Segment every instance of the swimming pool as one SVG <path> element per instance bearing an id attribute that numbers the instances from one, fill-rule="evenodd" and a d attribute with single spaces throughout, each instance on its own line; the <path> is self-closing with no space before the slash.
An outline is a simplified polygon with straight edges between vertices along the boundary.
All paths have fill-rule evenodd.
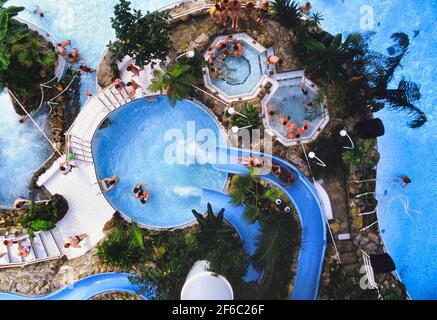
<path id="1" fill-rule="evenodd" d="M 235 101 L 241 98 L 245 99 L 252 98 L 259 89 L 260 84 L 265 75 L 267 67 L 266 60 L 267 60 L 266 49 L 246 34 L 241 33 L 233 35 L 243 45 L 244 49 L 243 53 L 240 57 L 236 57 L 229 56 L 224 59 L 224 67 L 223 67 L 225 79 L 215 79 L 211 78 L 207 70 L 205 70 L 205 86 L 214 92 L 218 91 L 225 101 Z M 218 37 L 210 46 L 216 45 L 227 38 L 225 37 Z M 209 50 L 204 56 L 208 59 Z"/>
<path id="2" fill-rule="evenodd" d="M 207 161 L 207 150 L 203 149 L 201 139 L 194 137 L 205 129 L 211 129 L 215 136 L 218 145 L 226 145 L 225 139 L 214 119 L 204 110 L 193 102 L 186 100 L 178 102 L 175 107 L 171 107 L 166 97 L 159 97 L 155 103 L 138 100 L 123 107 L 109 115 L 111 123 L 108 127 L 97 132 L 93 141 L 93 148 L 98 178 L 101 179 L 115 175 L 120 177 L 120 183 L 105 195 L 113 207 L 128 218 L 148 227 L 159 228 L 171 228 L 195 221 L 191 209 L 201 210 L 200 200 L 202 188 L 207 187 L 222 190 L 228 175 L 215 171 L 210 164 L 200 164 Z M 176 142 L 173 138 L 165 140 L 166 132 L 178 129 L 184 138 L 176 143 L 177 150 L 183 150 L 183 155 L 188 161 L 183 164 L 173 164 L 169 162 L 165 152 Z M 143 206 L 139 200 L 134 198 L 132 191 L 134 187 L 141 183 L 149 183 L 146 189 L 150 194 L 150 201 Z"/>
<path id="3" fill-rule="evenodd" d="M 437 63 L 437 31 L 433 26 L 437 18 L 437 1 L 401 0 L 380 1 L 376 0 L 311 0 L 314 10 L 322 13 L 324 17 L 323 26 L 332 33 L 358 31 L 369 31 L 359 27 L 363 16 L 361 8 L 374 10 L 375 26 L 369 30 L 377 32 L 373 46 L 382 51 L 389 46 L 389 34 L 398 31 L 403 31 L 410 35 L 412 43 L 409 54 L 404 61 L 404 68 L 397 72 L 397 81 L 403 74 L 421 84 L 423 97 L 420 106 L 427 114 L 429 121 L 424 127 L 418 130 L 412 130 L 406 127 L 404 116 L 384 110 L 377 115 L 385 122 L 386 135 L 379 139 L 379 149 L 381 153 L 381 160 L 378 166 L 378 194 L 388 190 L 393 193 L 406 195 L 410 202 L 410 207 L 422 213 L 413 215 L 413 220 L 404 218 L 402 202 L 394 201 L 380 217 L 380 227 L 385 231 L 383 235 L 387 248 L 394 259 L 400 275 L 413 299 L 437 299 L 437 269 L 434 264 L 437 259 L 437 188 L 425 188 L 430 184 L 435 183 L 437 177 L 434 165 L 437 152 L 435 141 L 437 135 L 436 114 L 437 97 L 434 85 L 437 80 L 437 75 L 433 68 Z M 9 5 L 24 5 L 30 8 L 37 4 L 47 13 L 43 20 L 27 11 L 19 15 L 44 28 L 59 39 L 71 38 L 80 49 L 85 60 L 95 67 L 108 41 L 114 37 L 109 18 L 113 15 L 113 6 L 119 1 L 113 0 L 102 1 L 98 0 L 83 1 L 61 0 L 9 0 Z M 152 10 L 175 1 L 172 0 L 132 0 L 132 7 L 144 10 Z M 394 177 L 401 174 L 409 174 L 414 183 L 404 190 L 390 188 Z M 96 81 L 92 76 L 83 79 L 82 94 L 87 87 L 92 92 Z M 380 198 L 380 203 L 386 207 L 390 196 Z M 415 29 L 421 31 L 417 37 L 413 38 Z M 421 163 L 413 169 L 413 163 Z"/>
<path id="4" fill-rule="evenodd" d="M 282 143 L 287 146 L 299 143 L 307 143 L 315 140 L 322 129 L 325 127 L 329 120 L 329 116 L 327 111 L 318 99 L 318 88 L 310 81 L 302 76 L 303 72 L 288 72 L 287 74 L 283 73 L 277 80 L 278 86 L 274 85 L 270 93 L 262 99 L 263 112 L 265 116 L 263 120 L 264 126 Z M 287 125 L 294 125 L 295 129 L 292 132 L 289 127 L 283 125 L 282 120 L 287 118 Z M 301 84 L 305 84 L 304 88 L 306 95 L 301 91 Z M 307 130 L 300 131 L 308 125 Z M 273 111 L 273 115 L 270 115 L 270 111 Z"/>

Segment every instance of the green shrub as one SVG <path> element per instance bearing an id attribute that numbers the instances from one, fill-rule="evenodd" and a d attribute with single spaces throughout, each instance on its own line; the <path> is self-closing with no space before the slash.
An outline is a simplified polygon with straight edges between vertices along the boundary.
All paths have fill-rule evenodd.
<path id="1" fill-rule="evenodd" d="M 235 115 L 231 117 L 232 124 L 240 128 L 250 126 L 252 126 L 252 129 L 256 129 L 259 127 L 260 121 L 260 115 L 258 110 L 255 106 L 248 104 L 241 109 L 240 113 L 246 116 L 247 117 L 243 117 L 239 115 Z"/>
<path id="2" fill-rule="evenodd" d="M 171 43 L 168 25 L 169 11 L 161 11 L 147 12 L 144 16 L 140 10 L 132 10 L 128 1 L 122 0 L 115 7 L 114 13 L 115 17 L 111 18 L 112 27 L 115 31 L 118 41 L 114 42 L 110 42 L 108 46 L 114 58 L 123 59 L 127 54 L 136 60 L 136 64 L 142 67 L 152 62 L 152 60 L 165 60 L 171 48 Z"/>
<path id="3" fill-rule="evenodd" d="M 100 244 L 97 248 L 97 255 L 102 262 L 107 263 L 113 266 L 122 267 L 130 267 L 140 261 L 143 256 L 141 247 L 138 244 L 137 239 L 134 240 L 132 230 L 127 230 L 119 225 L 114 228 L 107 240 Z"/>
<path id="4" fill-rule="evenodd" d="M 373 140 L 362 140 L 356 145 L 355 149 L 350 151 L 344 152 L 342 157 L 345 164 L 363 168 L 370 169 L 376 166 L 378 162 L 375 158 L 370 156 L 370 152 L 374 149 L 375 145 Z"/>

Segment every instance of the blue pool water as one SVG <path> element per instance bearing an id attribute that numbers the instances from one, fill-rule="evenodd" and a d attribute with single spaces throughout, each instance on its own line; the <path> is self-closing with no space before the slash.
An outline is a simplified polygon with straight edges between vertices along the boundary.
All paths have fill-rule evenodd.
<path id="1" fill-rule="evenodd" d="M 433 165 L 436 161 L 436 151 L 435 137 L 437 136 L 436 113 L 437 98 L 434 86 L 437 76 L 434 71 L 437 60 L 436 30 L 433 26 L 437 17 L 437 0 L 420 1 L 416 0 L 346 0 L 311 0 L 314 10 L 322 12 L 325 19 L 321 24 L 331 33 L 358 31 L 369 31 L 360 28 L 363 6 L 370 6 L 374 11 L 375 25 L 370 29 L 377 32 L 373 46 L 382 51 L 390 45 L 389 36 L 392 32 L 401 31 L 408 33 L 411 37 L 410 53 L 404 61 L 404 68 L 398 71 L 396 81 L 404 75 L 421 84 L 423 97 L 419 106 L 427 113 L 429 121 L 423 128 L 414 130 L 407 128 L 405 119 L 401 114 L 385 111 L 379 113 L 386 127 L 386 135 L 379 140 L 379 149 L 381 153 L 381 161 L 378 167 L 378 193 L 383 194 L 385 190 L 389 190 L 388 195 L 379 197 L 381 205 L 380 222 L 387 248 L 395 260 L 401 278 L 413 299 L 437 299 L 437 215 L 435 214 L 437 206 L 437 175 Z M 70 38 L 81 51 L 84 60 L 95 67 L 108 41 L 114 37 L 114 33 L 110 26 L 110 20 L 116 0 L 58 0 L 9 0 L 8 5 L 23 5 L 32 10 L 37 3 L 46 13 L 46 18 L 41 19 L 26 11 L 19 15 L 43 27 L 59 39 Z M 173 2 L 173 0 L 132 0 L 132 7 L 144 10 L 152 10 Z M 413 180 L 413 184 L 402 190 L 392 184 L 393 178 L 401 174 L 408 174 Z M 416 211 L 410 213 L 411 219 L 404 212 L 402 200 L 389 201 L 393 196 L 407 196 L 410 208 Z M 95 86 L 94 76 L 83 77 L 82 94 L 87 87 L 92 92 Z M 6 124 L 11 128 L 6 135 L 0 135 L 3 139 L 11 139 L 12 133 L 17 127 L 12 125 L 15 120 L 11 118 Z M 0 169 L 8 171 L 14 164 L 7 166 L 1 162 Z M 39 141 L 40 138 L 29 138 L 20 141 Z M 417 37 L 413 38 L 415 30 L 421 31 Z M 30 160 L 36 153 L 29 152 Z M 1 114 L 0 121 L 6 120 Z M 2 121 L 0 130 L 5 128 Z"/>
<path id="2" fill-rule="evenodd" d="M 422 98 L 418 106 L 427 114 L 429 122 L 419 129 L 409 129 L 406 125 L 407 120 L 403 114 L 384 110 L 377 114 L 384 122 L 386 129 L 386 135 L 378 140 L 381 160 L 378 166 L 378 176 L 379 224 L 387 250 L 395 261 L 400 278 L 406 285 L 408 292 L 413 299 L 437 299 L 437 173 L 435 168 L 437 151 L 436 141 L 437 131 L 437 96 L 435 86 L 437 79 L 435 68 L 437 64 L 437 29 L 435 25 L 437 18 L 437 1 L 399 0 L 382 1 L 374 0 L 312 0 L 313 8 L 323 13 L 325 18 L 322 24 L 331 33 L 358 31 L 367 31 L 360 28 L 361 10 L 366 5 L 374 10 L 375 25 L 371 30 L 377 32 L 372 47 L 382 52 L 391 44 L 389 37 L 394 32 L 401 31 L 410 35 L 411 44 L 409 53 L 403 63 L 403 68 L 399 69 L 393 82 L 394 87 L 403 75 L 421 85 Z M 393 179 L 400 175 L 408 175 L 414 182 L 405 189 L 401 189 L 398 184 L 393 184 Z M 418 32 L 417 38 L 413 36 Z"/>
<path id="3" fill-rule="evenodd" d="M 313 116 L 309 113 L 317 107 L 308 107 L 306 103 L 313 102 L 316 97 L 315 92 L 307 88 L 309 93 L 305 96 L 300 90 L 301 79 L 296 80 L 291 80 L 279 81 L 280 87 L 275 91 L 268 103 L 270 104 L 275 114 L 269 118 L 270 127 L 286 139 L 289 139 L 290 130 L 286 127 L 284 127 L 280 121 L 281 116 L 290 117 L 288 122 L 296 124 L 297 129 L 302 127 L 305 125 L 305 121 L 310 121 L 310 128 L 300 137 L 305 138 L 312 136 L 318 125 L 323 119 L 313 117 Z"/>
<path id="4" fill-rule="evenodd" d="M 240 41 L 244 44 L 244 50 L 243 57 L 235 58 L 229 57 L 225 59 L 225 65 L 229 68 L 229 72 L 224 73 L 227 79 L 223 80 L 216 80 L 212 79 L 211 83 L 228 96 L 231 97 L 251 93 L 256 87 L 263 75 L 261 71 L 266 69 L 265 63 L 266 57 L 262 58 L 262 54 L 253 47 L 243 40 Z M 265 65 L 263 68 L 261 64 Z"/>
<path id="5" fill-rule="evenodd" d="M 118 110 L 110 115 L 111 125 L 107 128 L 100 131 L 95 135 L 93 150 L 95 157 L 98 177 L 101 179 L 115 175 L 120 177 L 120 184 L 106 194 L 107 198 L 113 206 L 126 216 L 143 225 L 160 228 L 169 228 L 194 221 L 192 209 L 203 209 L 200 205 L 201 188 L 209 187 L 221 190 L 228 175 L 215 171 L 210 164 L 200 164 L 205 161 L 206 153 L 202 148 L 203 140 L 195 137 L 190 137 L 186 132 L 193 132 L 200 134 L 200 130 L 211 129 L 217 142 L 214 147 L 218 144 L 224 145 L 225 141 L 217 124 L 209 114 L 191 101 L 180 101 L 174 108 L 170 106 L 166 97 L 160 97 L 157 102 L 136 101 Z M 177 146 L 185 149 L 182 154 L 187 158 L 195 156 L 190 163 L 182 164 L 173 164 L 168 162 L 164 156 L 168 147 L 174 144 L 174 140 L 165 141 L 165 133 L 171 129 L 179 129 L 183 136 L 183 140 L 177 142 Z M 142 205 L 132 194 L 132 190 L 138 183 L 150 183 L 146 189 L 150 192 L 150 200 L 146 205 Z M 194 121 L 196 126 L 192 129 L 187 127 L 187 121 Z"/>

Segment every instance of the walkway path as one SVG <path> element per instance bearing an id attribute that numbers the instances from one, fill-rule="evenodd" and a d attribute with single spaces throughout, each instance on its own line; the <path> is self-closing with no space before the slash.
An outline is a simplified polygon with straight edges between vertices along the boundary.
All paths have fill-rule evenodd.
<path id="1" fill-rule="evenodd" d="M 254 152 L 231 148 L 226 149 L 218 147 L 218 163 L 213 165 L 215 169 L 224 172 L 235 174 L 248 175 L 250 172 L 246 167 L 238 163 L 238 158 L 251 156 L 264 157 L 272 160 L 283 167 L 287 167 L 293 170 L 296 174 L 296 182 L 292 185 L 285 188 L 280 185 L 279 179 L 270 174 L 261 175 L 261 178 L 276 186 L 289 196 L 295 205 L 299 216 L 302 228 L 302 244 L 298 259 L 298 266 L 294 289 L 291 298 L 294 300 L 313 300 L 317 299 L 326 247 L 327 235 L 327 223 L 321 202 L 317 195 L 317 192 L 311 183 L 302 173 L 289 163 L 279 158 Z"/>
<path id="2" fill-rule="evenodd" d="M 46 173 L 39 178 L 38 185 L 46 187 L 51 194 L 60 194 L 66 199 L 69 205 L 69 209 L 65 217 L 56 226 L 52 233 L 62 252 L 68 259 L 72 259 L 82 255 L 91 249 L 104 237 L 103 228 L 106 222 L 111 219 L 115 211 L 109 204 L 101 192 L 99 187 L 96 183 L 96 177 L 94 165 L 86 162 L 77 161 L 78 168 L 74 168 L 68 175 L 62 175 L 59 171 L 59 165 L 63 160 L 59 159 Z M 71 248 L 67 249 L 62 247 L 67 237 L 81 234 L 82 233 L 87 233 L 89 237 L 81 243 L 82 248 L 78 249 Z"/>

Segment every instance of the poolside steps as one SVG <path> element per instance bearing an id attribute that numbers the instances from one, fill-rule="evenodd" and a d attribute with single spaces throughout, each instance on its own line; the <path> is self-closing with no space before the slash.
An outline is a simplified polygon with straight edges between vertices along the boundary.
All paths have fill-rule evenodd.
<path id="1" fill-rule="evenodd" d="M 0 255 L 5 253 L 7 254 L 0 258 L 0 268 L 15 267 L 24 266 L 30 264 L 57 259 L 62 257 L 63 255 L 59 248 L 58 244 L 50 231 L 46 232 L 39 232 L 35 233 L 35 237 L 33 239 L 28 236 L 17 237 L 0 237 Z M 9 247 L 3 246 L 3 241 L 8 239 L 22 240 L 31 245 L 31 248 L 28 257 L 23 257 L 18 255 L 18 244 L 14 244 Z"/>

